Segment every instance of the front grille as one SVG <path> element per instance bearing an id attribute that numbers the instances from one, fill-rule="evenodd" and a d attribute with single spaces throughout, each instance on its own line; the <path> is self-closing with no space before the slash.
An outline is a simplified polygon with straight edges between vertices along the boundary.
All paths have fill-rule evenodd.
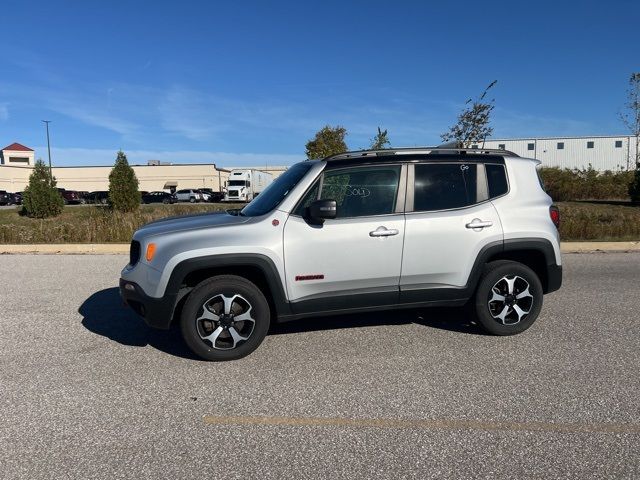
<path id="1" fill-rule="evenodd" d="M 229 190 L 229 196 L 238 196 L 239 192 L 240 191 L 234 190 Z"/>
<path id="2" fill-rule="evenodd" d="M 132 266 L 136 265 L 139 260 L 141 251 L 141 246 L 139 242 L 134 240 L 131 242 L 130 249 L 130 259 L 129 264 Z"/>

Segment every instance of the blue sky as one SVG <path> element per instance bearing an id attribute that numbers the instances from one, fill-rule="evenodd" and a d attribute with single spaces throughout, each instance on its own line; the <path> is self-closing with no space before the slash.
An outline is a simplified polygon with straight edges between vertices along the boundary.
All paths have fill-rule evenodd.
<path id="1" fill-rule="evenodd" d="M 110 164 L 121 147 L 135 164 L 154 158 L 183 162 L 213 161 L 220 165 L 289 164 L 304 157 L 304 144 L 324 124 L 341 124 L 347 128 L 349 148 L 367 147 L 378 125 L 388 129 L 393 146 L 435 144 L 451 124 L 467 98 L 478 94 L 495 78 L 494 137 L 611 134 L 625 132 L 618 118 L 630 73 L 640 70 L 638 25 L 640 1 L 576 2 L 507 2 L 347 1 L 235 2 L 50 1 L 3 1 L 2 39 L 0 43 L 0 144 L 16 141 L 35 148 L 38 156 L 46 157 L 46 136 L 41 119 L 50 119 L 54 165 Z"/>

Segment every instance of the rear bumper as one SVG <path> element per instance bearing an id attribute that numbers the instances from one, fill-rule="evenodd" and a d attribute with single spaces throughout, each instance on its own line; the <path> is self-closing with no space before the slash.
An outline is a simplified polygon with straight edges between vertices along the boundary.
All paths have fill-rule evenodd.
<path id="1" fill-rule="evenodd" d="M 561 288 L 562 282 L 562 266 L 560 265 L 553 264 L 547 266 L 547 283 L 546 288 L 544 293 L 550 293 L 556 291 Z"/>
<path id="2" fill-rule="evenodd" d="M 176 302 L 177 295 L 167 294 L 161 298 L 148 297 L 136 283 L 125 280 L 121 278 L 119 284 L 120 295 L 126 305 L 128 306 L 144 319 L 149 326 L 156 328 L 165 329 L 169 328 L 172 320 Z"/>

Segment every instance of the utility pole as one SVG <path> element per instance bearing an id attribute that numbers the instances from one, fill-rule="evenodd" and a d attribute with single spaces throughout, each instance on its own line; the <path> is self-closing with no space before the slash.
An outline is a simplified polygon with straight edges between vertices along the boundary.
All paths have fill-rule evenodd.
<path id="1" fill-rule="evenodd" d="M 53 178 L 52 173 L 51 154 L 50 147 L 49 128 L 49 123 L 52 121 L 46 120 L 42 120 L 42 122 L 46 124 L 47 141 L 48 153 L 49 169 L 50 177 Z"/>

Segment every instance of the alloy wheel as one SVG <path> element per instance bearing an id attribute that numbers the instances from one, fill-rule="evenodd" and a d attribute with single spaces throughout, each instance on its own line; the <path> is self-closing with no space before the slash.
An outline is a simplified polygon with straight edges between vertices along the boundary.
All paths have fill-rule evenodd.
<path id="1" fill-rule="evenodd" d="M 504 325 L 514 325 L 520 323 L 530 312 L 534 303 L 534 298 L 530 291 L 529 284 L 525 279 L 520 276 L 514 275 L 511 276 L 507 275 L 497 281 L 491 289 L 491 295 L 487 304 L 490 312 L 493 318 Z"/>
<path id="2" fill-rule="evenodd" d="M 243 297 L 237 294 L 229 296 L 219 294 L 204 302 L 196 319 L 197 332 L 201 339 L 215 349 L 224 350 L 234 349 L 249 339 L 255 327 L 255 321 L 252 317 L 252 305 Z"/>

